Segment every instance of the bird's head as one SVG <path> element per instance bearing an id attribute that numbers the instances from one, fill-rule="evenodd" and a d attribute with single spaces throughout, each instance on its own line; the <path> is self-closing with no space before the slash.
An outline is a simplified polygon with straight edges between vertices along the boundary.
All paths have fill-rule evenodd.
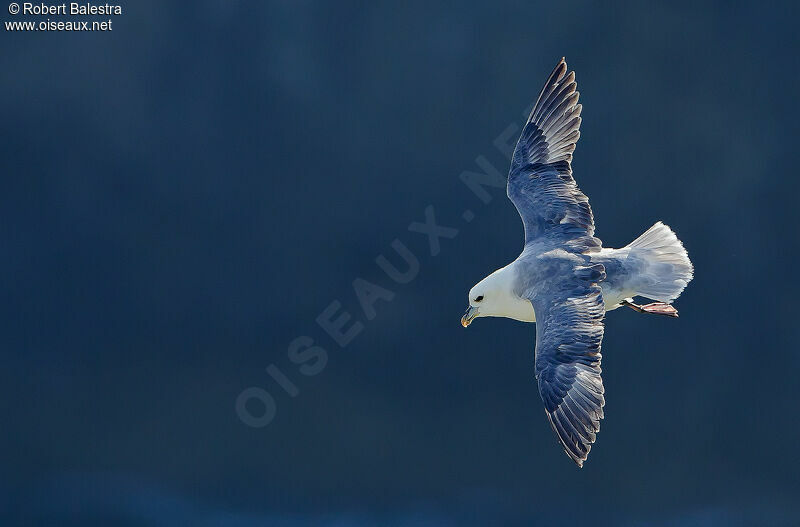
<path id="1" fill-rule="evenodd" d="M 514 292 L 515 272 L 511 266 L 507 266 L 494 272 L 476 284 L 469 292 L 469 307 L 461 319 L 462 326 L 467 327 L 476 317 L 505 317 L 530 322 L 534 321 L 533 310 L 529 301 L 522 298 Z"/>
<path id="2" fill-rule="evenodd" d="M 484 302 L 488 293 L 487 288 L 482 285 L 485 280 L 475 285 L 469 292 L 469 306 L 465 314 L 462 316 L 461 321 L 462 326 L 466 328 L 472 321 L 474 319 L 480 316 L 486 316 L 486 306 L 490 306 L 490 301 Z M 485 307 L 483 313 L 481 311 L 481 306 Z"/>

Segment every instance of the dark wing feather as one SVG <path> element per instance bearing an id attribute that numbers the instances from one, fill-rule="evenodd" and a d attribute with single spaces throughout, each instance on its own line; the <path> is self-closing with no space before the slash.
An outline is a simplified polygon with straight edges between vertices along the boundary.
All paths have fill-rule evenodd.
<path id="1" fill-rule="evenodd" d="M 567 73 L 567 66 L 563 57 L 546 82 L 524 128 L 516 146 L 509 175 L 507 193 L 517 209 L 524 223 L 526 243 L 541 237 L 550 237 L 560 242 L 570 251 L 581 252 L 600 248 L 601 241 L 594 237 L 594 222 L 588 199 L 580 190 L 572 177 L 571 160 L 579 136 L 581 106 L 578 102 L 579 95 L 574 72 Z"/>
<path id="2" fill-rule="evenodd" d="M 583 465 L 599 430 L 600 421 L 603 417 L 604 391 L 601 375 L 601 343 L 603 335 L 603 319 L 605 311 L 600 286 L 596 283 L 604 278 L 605 272 L 601 264 L 575 267 L 575 272 L 565 280 L 551 282 L 540 289 L 532 302 L 535 311 L 537 330 L 535 361 L 535 372 L 541 397 L 550 423 L 565 451 L 579 466 Z"/>

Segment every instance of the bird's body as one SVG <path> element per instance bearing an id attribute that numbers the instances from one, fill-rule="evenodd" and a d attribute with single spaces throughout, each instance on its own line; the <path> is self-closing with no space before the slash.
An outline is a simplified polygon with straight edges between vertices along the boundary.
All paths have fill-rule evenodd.
<path id="1" fill-rule="evenodd" d="M 501 294 L 491 296 L 503 304 L 498 310 L 486 309 L 484 316 L 500 316 L 526 322 L 536 322 L 535 312 L 525 293 L 537 284 L 550 280 L 554 276 L 564 273 L 567 267 L 587 265 L 587 261 L 574 253 L 539 243 L 527 244 L 521 255 L 508 265 L 494 272 L 476 286 L 492 284 Z M 658 293 L 654 293 L 648 289 L 648 284 L 661 283 L 670 276 L 659 277 L 657 269 L 660 253 L 654 252 L 652 248 L 643 248 L 634 243 L 621 249 L 603 248 L 587 254 L 589 265 L 602 265 L 606 276 L 599 282 L 605 311 L 610 311 L 622 306 L 624 301 L 635 296 L 646 296 L 654 300 L 668 302 L 674 299 L 687 284 L 679 279 L 669 290 Z M 678 255 L 674 265 L 685 266 L 684 271 L 691 271 L 691 263 L 681 258 L 682 247 L 672 231 L 660 221 L 652 227 L 649 233 L 661 236 L 659 249 L 674 247 Z M 471 291 L 471 299 L 479 295 Z M 667 268 L 667 276 L 673 269 Z"/>
<path id="2" fill-rule="evenodd" d="M 563 58 L 556 67 L 542 90 L 515 149 L 508 181 L 508 195 L 520 214 L 525 228 L 525 246 L 517 259 L 483 279 L 469 291 L 470 307 L 462 319 L 465 328 L 476 317 L 504 317 L 537 324 L 535 373 L 548 418 L 567 454 L 581 467 L 598 433 L 605 403 L 600 364 L 604 313 L 626 304 L 638 311 L 677 316 L 677 312 L 669 303 L 678 297 L 693 276 L 692 265 L 683 246 L 671 229 L 659 221 L 626 247 L 618 249 L 603 248 L 600 240 L 594 236 L 594 220 L 588 200 L 572 178 L 571 159 L 579 134 L 581 108 L 573 72 L 568 72 Z M 633 296 L 641 296 L 657 301 L 646 306 L 632 304 Z"/>

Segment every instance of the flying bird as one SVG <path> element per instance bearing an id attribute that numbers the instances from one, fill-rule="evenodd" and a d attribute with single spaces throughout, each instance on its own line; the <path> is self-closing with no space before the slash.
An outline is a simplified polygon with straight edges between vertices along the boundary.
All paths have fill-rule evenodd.
<path id="1" fill-rule="evenodd" d="M 605 312 L 625 305 L 639 312 L 678 317 L 678 312 L 671 304 L 682 292 L 693 276 L 693 267 L 681 242 L 668 226 L 659 221 L 628 245 L 619 249 L 605 248 L 596 236 L 593 216 L 588 199 L 577 186 L 572 174 L 571 161 L 580 134 L 581 110 L 575 77 L 562 58 L 545 83 L 516 145 L 508 177 L 507 195 L 515 206 L 524 224 L 524 249 L 517 259 L 487 276 L 469 291 L 469 308 L 460 321 L 465 328 L 477 317 L 504 317 L 536 324 L 535 375 L 548 420 L 568 456 L 581 468 L 596 438 L 605 403 L 601 367 L 601 347 Z M 633 302 L 636 295 L 654 301 L 643 306 Z"/>

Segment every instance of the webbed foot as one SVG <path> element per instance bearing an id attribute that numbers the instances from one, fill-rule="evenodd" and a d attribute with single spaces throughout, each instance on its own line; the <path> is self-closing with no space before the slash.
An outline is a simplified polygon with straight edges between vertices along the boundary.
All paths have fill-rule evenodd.
<path id="1" fill-rule="evenodd" d="M 657 302 L 641 305 L 636 304 L 630 299 L 624 299 L 622 304 L 640 313 L 648 313 L 667 316 L 675 318 L 679 316 L 676 308 L 669 304 L 661 302 Z"/>

